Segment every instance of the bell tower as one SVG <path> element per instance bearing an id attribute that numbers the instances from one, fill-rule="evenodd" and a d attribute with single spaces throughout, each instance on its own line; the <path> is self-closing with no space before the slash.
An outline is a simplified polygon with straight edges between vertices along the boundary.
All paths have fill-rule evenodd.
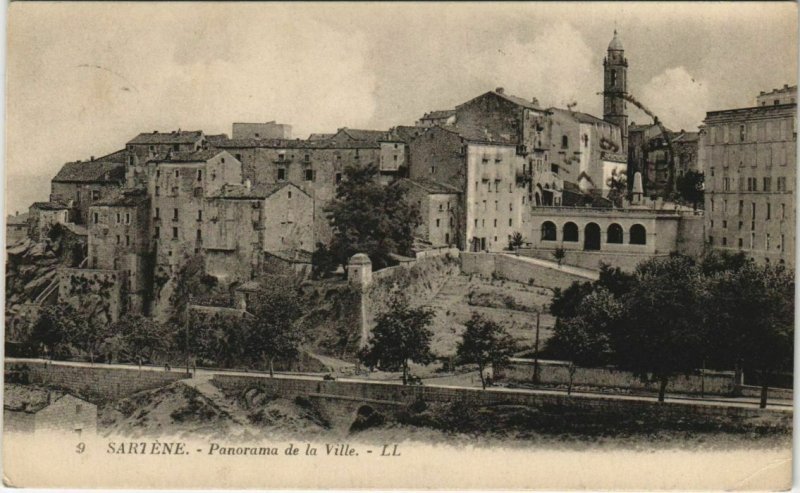
<path id="1" fill-rule="evenodd" d="M 628 127 L 628 119 L 624 97 L 627 93 L 627 72 L 628 62 L 624 55 L 624 48 L 615 29 L 614 35 L 608 47 L 607 55 L 604 60 L 604 120 L 619 126 L 621 133 L 622 152 L 627 155 Z"/>

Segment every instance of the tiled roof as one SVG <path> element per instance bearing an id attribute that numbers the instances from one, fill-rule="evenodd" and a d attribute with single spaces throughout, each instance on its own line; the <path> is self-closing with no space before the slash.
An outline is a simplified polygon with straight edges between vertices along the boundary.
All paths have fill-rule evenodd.
<path id="1" fill-rule="evenodd" d="M 327 140 L 271 139 L 228 139 L 210 143 L 215 147 L 219 149 L 264 148 L 283 149 L 364 149 L 369 148 L 376 149 L 380 147 L 379 141 L 349 141 L 326 139 Z"/>
<path id="2" fill-rule="evenodd" d="M 312 133 L 308 138 L 309 141 L 326 140 L 331 138 L 336 134 L 329 133 Z"/>
<path id="3" fill-rule="evenodd" d="M 42 210 L 63 210 L 68 209 L 68 205 L 58 202 L 34 202 L 31 206 L 31 208 Z"/>
<path id="4" fill-rule="evenodd" d="M 455 187 L 428 179 L 423 178 L 421 179 L 414 179 L 404 178 L 396 182 L 401 185 L 412 185 L 417 186 L 429 193 L 434 194 L 449 194 L 460 193 L 460 191 Z"/>
<path id="5" fill-rule="evenodd" d="M 67 222 L 68 223 L 63 223 L 63 226 L 74 234 L 80 236 L 88 236 L 88 228 L 85 226 Z"/>
<path id="6" fill-rule="evenodd" d="M 427 113 L 422 116 L 419 120 L 429 120 L 446 119 L 450 117 L 455 115 L 455 109 L 448 110 L 435 110 Z"/>
<path id="7" fill-rule="evenodd" d="M 475 100 L 491 95 L 501 98 L 518 106 L 539 111 L 545 111 L 533 102 L 520 97 L 508 94 L 503 91 L 501 92 L 495 91 L 490 91 L 474 98 L 462 104 L 457 106 L 457 108 L 465 105 Z"/>
<path id="8" fill-rule="evenodd" d="M 201 130 L 193 131 L 183 131 L 179 130 L 165 133 L 155 131 L 151 133 L 141 133 L 126 144 L 184 144 L 197 142 L 202 137 L 203 133 Z"/>
<path id="9" fill-rule="evenodd" d="M 697 142 L 699 139 L 699 132 L 683 132 L 681 133 L 673 133 L 671 136 L 673 143 L 688 143 Z"/>
<path id="10" fill-rule="evenodd" d="M 516 145 L 517 141 L 516 136 L 505 136 L 492 134 L 488 129 L 480 127 L 460 125 L 447 125 L 436 127 L 456 134 L 465 140 L 478 143 L 483 143 L 501 145 Z"/>
<path id="11" fill-rule="evenodd" d="M 8 215 L 6 223 L 8 225 L 26 225 L 29 217 L 29 213 L 21 213 L 23 214 L 12 215 Z"/>
<path id="12" fill-rule="evenodd" d="M 385 142 L 399 142 L 408 143 L 419 135 L 425 130 L 423 128 L 412 126 L 396 126 L 388 131 L 381 140 Z"/>
<path id="13" fill-rule="evenodd" d="M 345 136 L 355 141 L 376 142 L 383 138 L 387 132 L 385 131 L 374 130 L 352 129 L 344 127 L 338 130 L 336 134 L 331 138 L 336 138 L 340 136 Z"/>
<path id="14" fill-rule="evenodd" d="M 288 181 L 272 184 L 266 184 L 253 186 L 248 189 L 246 185 L 238 184 L 226 184 L 221 187 L 219 191 L 210 196 L 210 198 L 243 199 L 264 199 L 272 195 L 287 186 L 292 186 L 302 193 L 306 193 L 296 185 Z"/>
<path id="15" fill-rule="evenodd" d="M 78 161 L 65 163 L 57 174 L 51 181 L 55 182 L 101 183 L 123 182 L 125 179 L 125 174 L 124 155 L 114 153 L 108 157 L 104 157 L 93 161 Z M 119 161 L 122 156 L 123 161 Z"/>
<path id="16" fill-rule="evenodd" d="M 206 135 L 206 140 L 210 143 L 212 143 L 216 141 L 228 139 L 228 135 L 223 133 L 223 134 Z"/>
<path id="17" fill-rule="evenodd" d="M 556 108 L 548 108 L 548 111 L 554 112 L 558 112 L 564 114 L 572 116 L 573 118 L 581 123 L 595 124 L 612 125 L 613 124 L 602 119 L 586 113 L 568 110 L 566 109 Z"/>
<path id="18" fill-rule="evenodd" d="M 94 206 L 111 206 L 128 207 L 140 204 L 148 199 L 147 192 L 145 189 L 139 188 L 141 189 L 123 189 L 114 194 L 91 204 Z"/>

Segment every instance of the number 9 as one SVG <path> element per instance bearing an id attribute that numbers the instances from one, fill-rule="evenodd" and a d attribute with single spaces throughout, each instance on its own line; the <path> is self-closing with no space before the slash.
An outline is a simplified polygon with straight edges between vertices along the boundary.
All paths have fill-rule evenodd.
<path id="1" fill-rule="evenodd" d="M 81 442 L 77 445 L 76 449 L 76 453 L 81 454 L 85 451 L 85 443 Z"/>

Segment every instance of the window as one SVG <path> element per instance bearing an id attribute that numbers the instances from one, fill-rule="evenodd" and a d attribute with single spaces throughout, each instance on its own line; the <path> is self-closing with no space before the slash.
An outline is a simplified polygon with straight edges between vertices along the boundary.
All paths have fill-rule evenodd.
<path id="1" fill-rule="evenodd" d="M 741 249 L 743 248 L 743 240 L 744 239 L 740 238 L 738 240 L 738 248 Z"/>
<path id="2" fill-rule="evenodd" d="M 727 229 L 727 220 L 723 220 L 722 223 L 722 227 L 723 229 Z"/>
<path id="3" fill-rule="evenodd" d="M 120 213 L 116 213 L 116 224 L 120 224 L 121 222 L 121 215 Z"/>
<path id="4" fill-rule="evenodd" d="M 714 167 L 710 167 L 710 176 L 713 177 L 715 176 L 714 171 L 715 168 Z"/>
<path id="5" fill-rule="evenodd" d="M 766 205 L 766 220 L 770 220 L 771 218 L 771 205 L 772 204 L 768 203 Z"/>
<path id="6" fill-rule="evenodd" d="M 156 178 L 160 178 L 160 169 L 157 169 L 156 172 Z"/>
<path id="7" fill-rule="evenodd" d="M 202 210 L 198 210 L 197 213 L 197 220 L 198 222 L 202 221 Z"/>
<path id="8" fill-rule="evenodd" d="M 172 237 L 173 239 L 177 239 L 178 237 L 178 229 L 177 227 L 173 227 L 172 230 Z"/>
<path id="9" fill-rule="evenodd" d="M 435 174 L 435 166 L 431 166 L 430 168 L 430 172 L 431 174 Z"/>
<path id="10" fill-rule="evenodd" d="M 562 149 L 564 149 L 568 148 L 568 137 L 567 135 L 563 135 L 562 137 L 562 141 L 561 145 Z"/>
<path id="11" fill-rule="evenodd" d="M 765 243 L 765 250 L 767 250 L 767 252 L 770 248 L 770 234 L 768 233 L 766 234 Z"/>
<path id="12" fill-rule="evenodd" d="M 746 139 L 746 127 L 744 124 L 740 124 L 740 142 L 744 142 Z"/>
<path id="13" fill-rule="evenodd" d="M 784 251 L 784 247 L 785 235 L 783 234 L 781 234 L 779 248 L 779 250 L 783 252 Z"/>
<path id="14" fill-rule="evenodd" d="M 130 236 L 128 235 L 126 235 L 126 246 L 130 246 Z"/>
<path id="15" fill-rule="evenodd" d="M 282 181 L 286 180 L 286 169 L 281 167 L 282 168 L 278 168 L 277 172 L 278 174 L 277 179 L 278 181 Z"/>
<path id="16" fill-rule="evenodd" d="M 100 191 L 98 190 L 92 190 L 91 192 L 91 196 L 92 200 L 99 200 L 100 198 Z"/>
<path id="17" fill-rule="evenodd" d="M 125 213 L 125 224 L 130 224 L 130 213 Z"/>
<path id="18" fill-rule="evenodd" d="M 709 236 L 709 237 L 708 241 L 709 245 L 714 245 L 714 238 L 713 236 Z"/>
<path id="19" fill-rule="evenodd" d="M 336 184 L 340 184 L 342 179 L 342 173 L 336 173 L 335 176 L 335 182 Z"/>
<path id="20" fill-rule="evenodd" d="M 727 239 L 728 238 L 724 237 L 722 239 L 722 246 L 727 246 Z"/>
<path id="21" fill-rule="evenodd" d="M 304 172 L 304 177 L 305 181 L 313 181 L 314 179 L 314 173 L 313 169 L 306 169 Z"/>
<path id="22" fill-rule="evenodd" d="M 116 235 L 116 244 L 121 244 L 121 237 L 120 235 Z"/>
<path id="23" fill-rule="evenodd" d="M 509 203 L 509 211 L 513 211 L 513 203 Z"/>
<path id="24" fill-rule="evenodd" d="M 485 165 L 489 163 L 489 158 L 487 157 L 483 157 L 482 160 L 482 164 L 486 164 Z"/>
<path id="25" fill-rule="evenodd" d="M 550 221 L 546 221 L 542 224 L 541 235 L 541 241 L 556 241 L 556 227 L 554 223 Z"/>
<path id="26" fill-rule="evenodd" d="M 155 196 L 160 196 L 160 188 L 161 187 L 157 186 L 155 188 Z"/>
<path id="27" fill-rule="evenodd" d="M 173 144 L 173 150 L 175 151 L 179 151 L 180 148 L 179 144 Z"/>
<path id="28" fill-rule="evenodd" d="M 756 215 L 756 203 L 754 202 L 752 203 L 751 204 L 751 218 L 754 219 L 755 219 Z"/>
<path id="29" fill-rule="evenodd" d="M 728 177 L 724 177 L 723 180 L 723 190 L 726 191 L 730 191 L 730 178 Z"/>
<path id="30" fill-rule="evenodd" d="M 159 238 L 160 236 L 160 228 L 156 226 L 154 229 L 154 238 Z"/>
<path id="31" fill-rule="evenodd" d="M 438 228 L 440 225 L 440 219 L 436 219 L 436 227 Z"/>
<path id="32" fill-rule="evenodd" d="M 495 211 L 498 211 L 499 209 L 498 201 L 496 199 L 495 201 Z"/>
<path id="33" fill-rule="evenodd" d="M 202 181 L 202 170 L 197 170 L 197 181 Z"/>
<path id="34" fill-rule="evenodd" d="M 635 224 L 630 228 L 629 235 L 629 243 L 631 244 L 646 245 L 646 231 L 645 227 L 639 224 Z M 713 241 L 710 237 L 710 241 L 713 242 Z"/>
<path id="35" fill-rule="evenodd" d="M 738 211 L 738 215 L 741 216 L 743 215 L 744 202 L 740 200 L 739 202 Z"/>
<path id="36" fill-rule="evenodd" d="M 155 219 L 159 219 L 160 217 L 160 208 L 155 208 L 155 212 L 154 217 Z"/>
<path id="37" fill-rule="evenodd" d="M 287 194 L 287 198 L 290 199 L 292 198 L 292 192 L 290 189 Z"/>
<path id="38" fill-rule="evenodd" d="M 179 209 L 175 208 L 173 210 L 173 220 L 178 220 L 179 218 Z"/>
<path id="39" fill-rule="evenodd" d="M 562 237 L 564 242 L 578 242 L 578 228 L 576 224 L 572 222 L 568 222 L 563 226 Z"/>
<path id="40" fill-rule="evenodd" d="M 772 191 L 771 190 L 771 177 L 764 177 L 763 180 L 763 191 L 768 192 Z"/>
<path id="41" fill-rule="evenodd" d="M 99 215 L 96 211 L 94 214 L 93 212 L 93 221 L 96 225 L 97 224 L 99 223 Z"/>
<path id="42" fill-rule="evenodd" d="M 785 192 L 786 190 L 786 178 L 784 177 L 778 177 L 777 180 L 777 185 L 776 187 L 778 192 Z"/>
<path id="43" fill-rule="evenodd" d="M 509 218 L 508 222 L 508 226 L 511 227 L 513 226 L 513 219 Z"/>
<path id="44" fill-rule="evenodd" d="M 494 223 L 493 225 L 495 229 L 497 226 L 497 219 L 494 219 Z"/>
<path id="45" fill-rule="evenodd" d="M 786 208 L 784 203 L 782 203 L 781 206 L 781 219 L 785 219 L 786 215 Z"/>
<path id="46" fill-rule="evenodd" d="M 198 241 L 202 241 L 202 232 L 199 228 L 196 232 L 196 240 Z"/>
<path id="47" fill-rule="evenodd" d="M 619 224 L 613 223 L 608 227 L 607 234 L 607 243 L 612 243 L 619 244 L 623 243 L 623 229 Z"/>
<path id="48" fill-rule="evenodd" d="M 180 177 L 180 170 L 176 169 L 174 173 L 175 177 L 178 178 Z"/>

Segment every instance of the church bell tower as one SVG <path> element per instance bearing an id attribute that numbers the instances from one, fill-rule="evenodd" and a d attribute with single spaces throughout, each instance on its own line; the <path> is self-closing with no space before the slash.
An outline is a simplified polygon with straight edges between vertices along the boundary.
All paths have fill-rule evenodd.
<path id="1" fill-rule="evenodd" d="M 627 93 L 627 72 L 628 62 L 624 55 L 624 48 L 615 29 L 614 35 L 608 47 L 607 55 L 603 62 L 604 68 L 604 120 L 619 126 L 621 133 L 622 152 L 627 155 L 628 129 L 628 119 L 624 97 Z"/>

